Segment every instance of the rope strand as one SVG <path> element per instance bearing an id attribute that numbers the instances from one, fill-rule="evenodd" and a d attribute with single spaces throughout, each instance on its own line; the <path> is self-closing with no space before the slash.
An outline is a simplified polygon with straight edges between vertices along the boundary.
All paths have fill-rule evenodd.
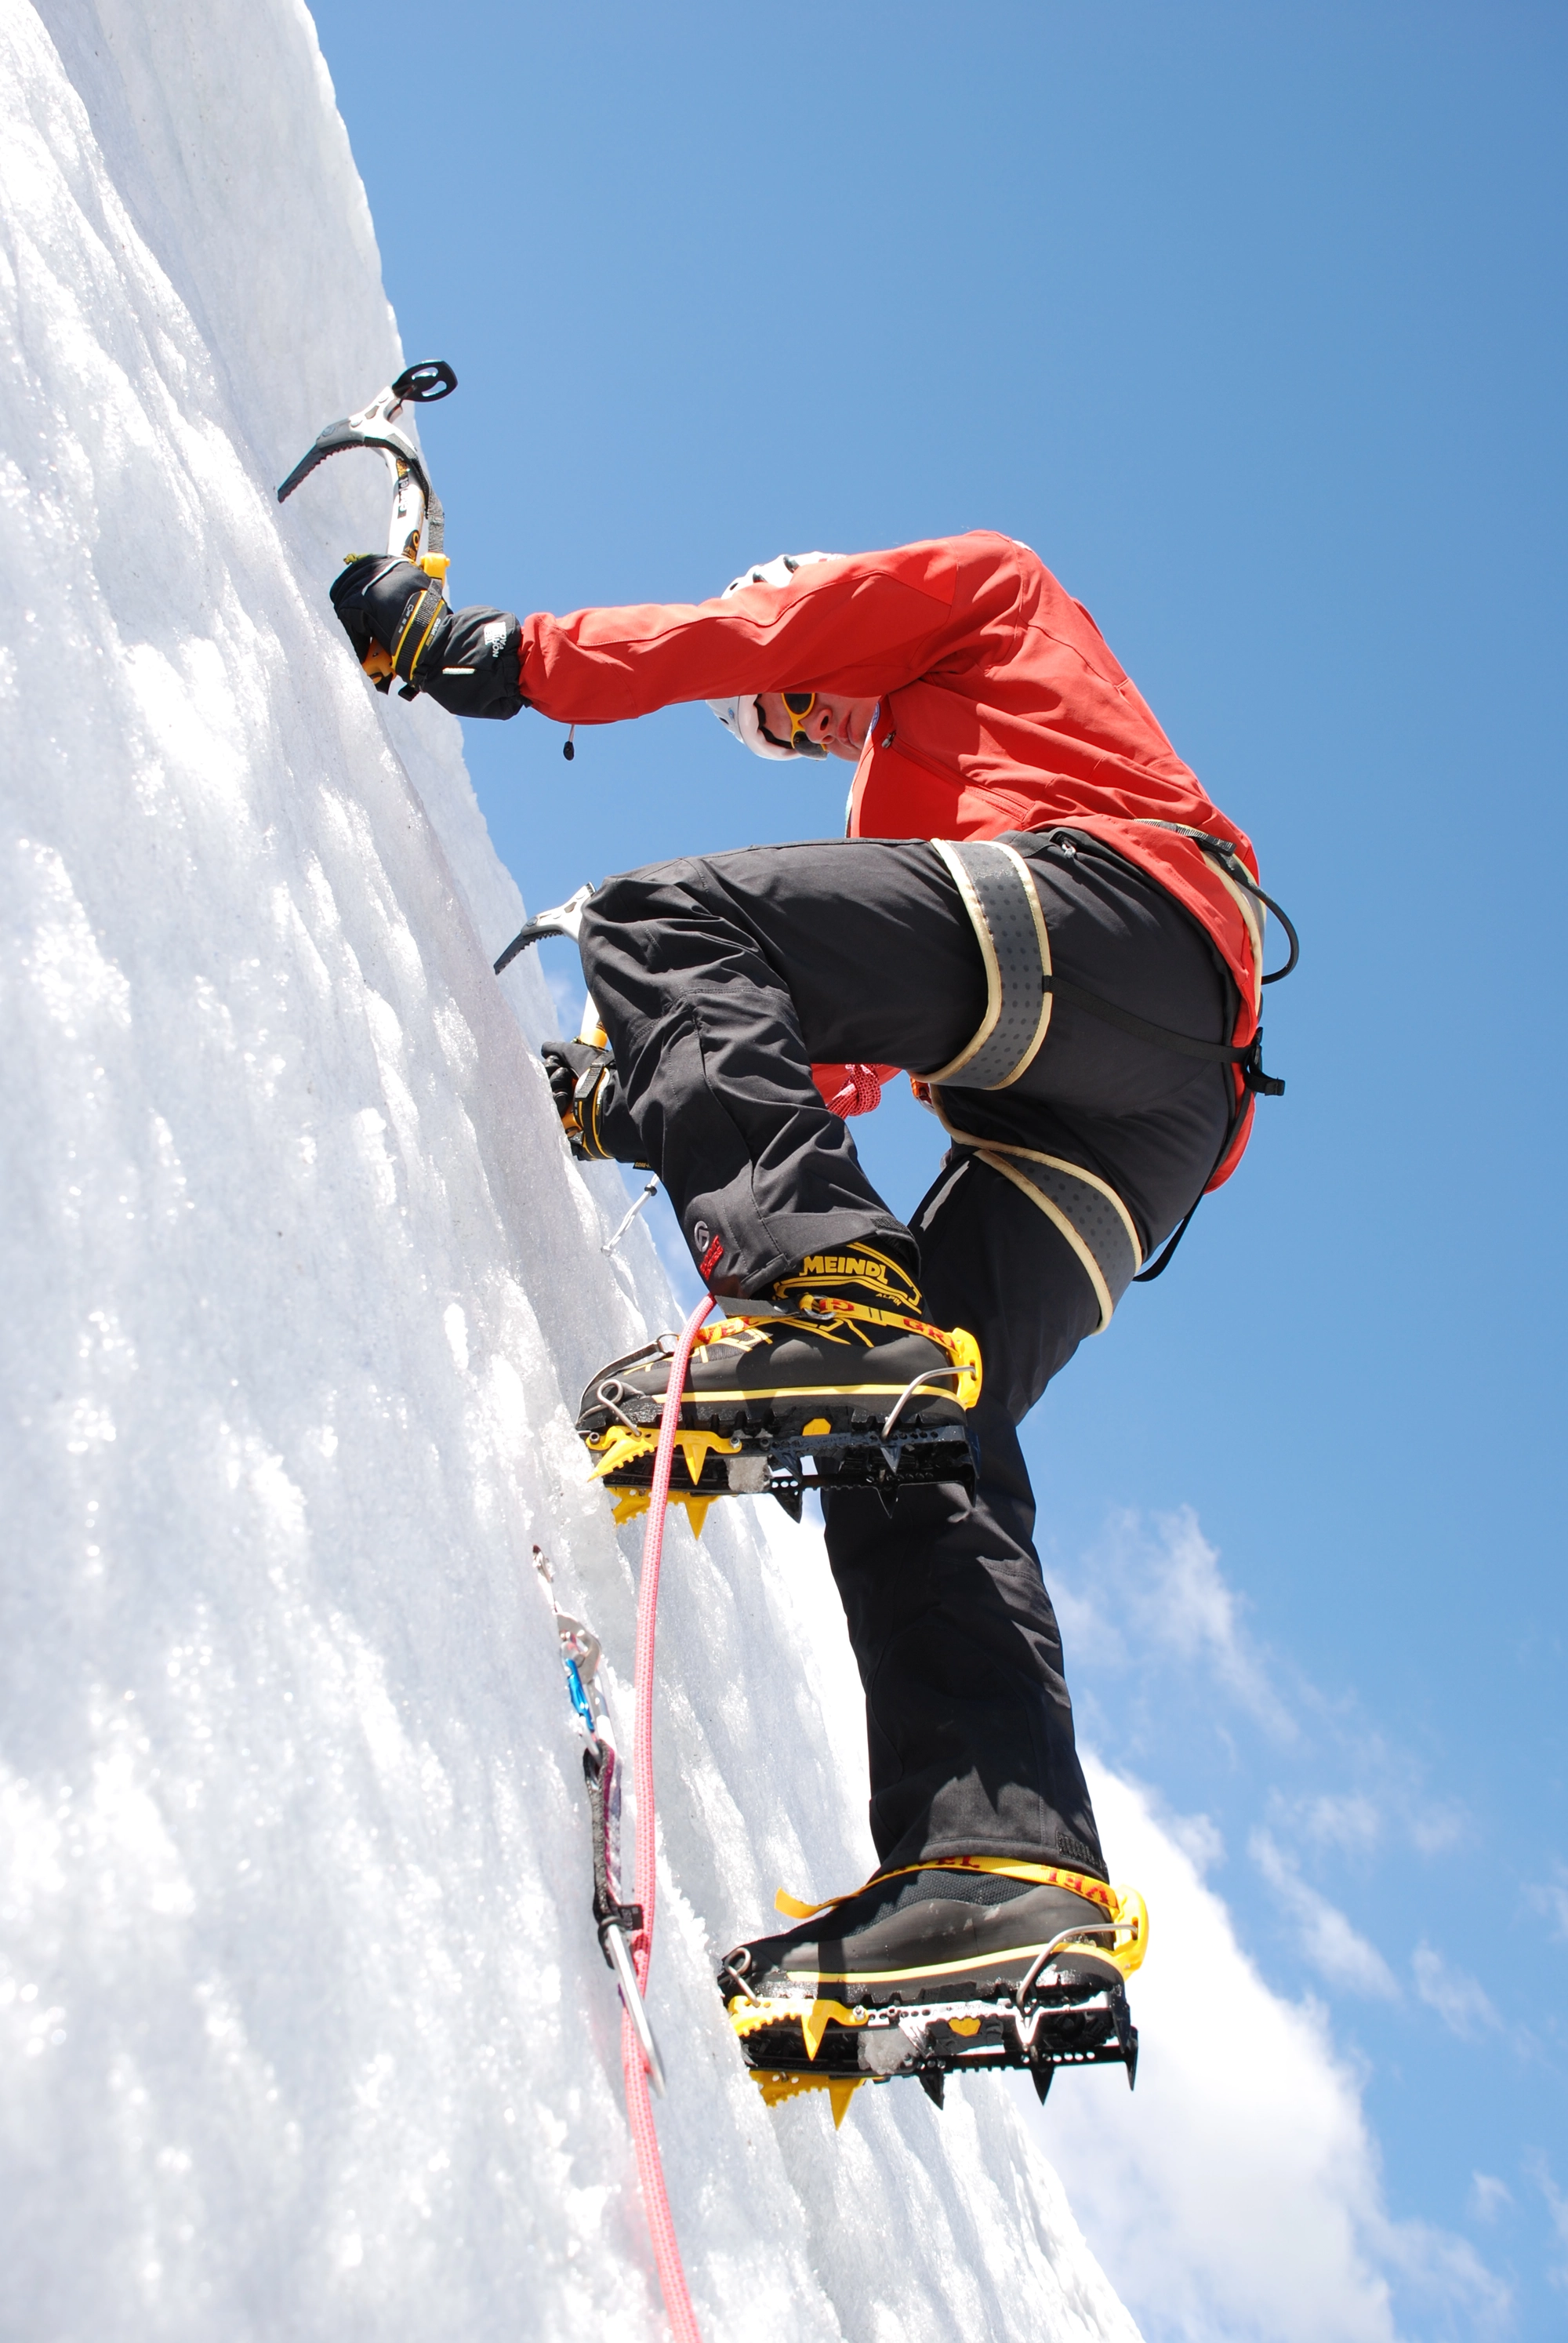
<path id="1" fill-rule="evenodd" d="M 633 1778 L 636 1799 L 636 1898 L 644 1917 L 630 1947 L 639 1988 L 645 1993 L 651 1956 L 656 1893 L 655 1791 L 652 1755 L 654 1664 L 658 1594 L 665 1516 L 685 1383 L 699 1330 L 715 1304 L 707 1294 L 684 1324 L 671 1359 L 654 1469 L 638 1592 Z M 645 2210 L 668 2316 L 676 2343 L 702 2343 L 688 2289 L 666 2188 L 643 2056 L 630 2016 L 623 2009 L 622 2054 L 628 2108 Z"/>

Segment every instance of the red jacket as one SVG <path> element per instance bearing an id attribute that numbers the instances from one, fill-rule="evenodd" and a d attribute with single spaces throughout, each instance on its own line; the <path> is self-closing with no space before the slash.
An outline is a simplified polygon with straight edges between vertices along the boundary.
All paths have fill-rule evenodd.
<path id="1" fill-rule="evenodd" d="M 1249 1042 L 1258 1021 L 1261 941 L 1254 908 L 1191 841 L 1140 818 L 1181 823 L 1231 841 L 1256 876 L 1251 844 L 1212 804 L 1107 647 L 1095 622 L 1025 546 L 991 531 L 976 532 L 802 567 L 783 588 L 755 586 L 697 605 L 649 605 L 529 617 L 522 627 L 521 689 L 539 712 L 567 724 L 621 720 L 676 702 L 795 689 L 879 699 L 879 712 L 853 779 L 850 835 L 961 840 L 1065 824 L 1099 835 L 1164 886 L 1208 930 L 1235 980 L 1241 1005 L 1232 1041 Z M 1230 1174 L 1249 1136 L 1252 1099 L 1247 1094 L 1236 1135 L 1212 1185 Z"/>

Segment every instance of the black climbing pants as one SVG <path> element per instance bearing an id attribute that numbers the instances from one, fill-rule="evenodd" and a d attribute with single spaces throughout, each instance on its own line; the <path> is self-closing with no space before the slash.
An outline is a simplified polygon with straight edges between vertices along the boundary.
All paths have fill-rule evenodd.
<path id="1" fill-rule="evenodd" d="M 866 1694 L 874 1842 L 885 1867 L 963 1852 L 1048 1861 L 1105 1875 L 1096 1827 L 1076 1752 L 1059 1633 L 1032 1541 L 1035 1507 L 1016 1427 L 1101 1314 L 1081 1256 L 1040 1203 L 967 1145 L 953 1145 L 908 1228 L 865 1179 L 848 1125 L 826 1108 L 809 1075 L 812 1062 L 865 1061 L 932 1071 L 960 1054 L 987 1013 L 985 962 L 956 881 L 928 843 L 854 840 L 761 848 L 655 866 L 608 880 L 588 903 L 579 937 L 585 971 L 615 1053 L 617 1098 L 599 1129 L 664 1180 L 692 1251 L 715 1292 L 755 1295 L 808 1254 L 869 1241 L 900 1257 L 918 1275 L 930 1319 L 974 1332 L 981 1348 L 984 1389 L 973 1419 L 982 1457 L 973 1502 L 956 1484 L 905 1490 L 890 1516 L 875 1493 L 841 1492 L 825 1498 L 828 1548 Z M 1194 1202 L 1213 1168 L 1229 1124 L 1229 1073 L 1132 1038 L 1058 1000 L 1040 1051 L 1019 1082 L 1002 1091 L 940 1090 L 945 1120 L 970 1138 L 1033 1149 L 1090 1170 L 1117 1191 L 1148 1254 Z M 1059 831 L 1016 840 L 1034 876 L 1058 974 L 1141 1018 L 1199 1040 L 1228 1041 L 1236 1008 L 1229 977 L 1197 923 L 1152 880 L 1097 840 Z"/>

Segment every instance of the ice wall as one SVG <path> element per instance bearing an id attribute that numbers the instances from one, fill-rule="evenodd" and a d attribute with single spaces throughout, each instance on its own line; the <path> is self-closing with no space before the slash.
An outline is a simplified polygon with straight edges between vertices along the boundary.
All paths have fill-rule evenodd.
<path id="1" fill-rule="evenodd" d="M 496 985 L 487 963 L 522 910 L 484 834 L 449 719 L 370 695 L 333 625 L 323 589 L 346 546 L 378 540 L 385 488 L 372 458 L 340 458 L 280 514 L 271 488 L 313 436 L 401 363 L 366 205 L 307 15 L 290 0 L 3 0 L 0 635 L 0 993 L 7 1068 L 0 1152 L 0 2334 L 20 2339 L 639 2338 L 662 2331 L 619 2095 L 618 2006 L 591 1929 L 579 1765 L 532 1543 L 554 1554 L 563 1600 L 599 1626 L 624 1715 L 635 1553 L 587 1484 L 568 1413 L 588 1370 L 673 1313 L 647 1235 L 602 1258 L 620 1182 L 569 1166 L 528 1043 L 553 1021 L 535 967 Z M 829 1892 L 868 1868 L 856 1691 L 818 1543 L 739 1509 L 669 1536 L 659 1722 L 666 1878 L 650 2001 L 673 2081 L 659 2123 L 690 2282 L 710 2342 L 1132 2337 L 1006 2087 L 960 2083 L 940 2117 L 911 2086 L 861 2092 L 837 2137 L 821 2098 L 767 2114 L 743 2073 L 710 1978 L 714 1953 L 766 1917 L 777 1883 Z"/>

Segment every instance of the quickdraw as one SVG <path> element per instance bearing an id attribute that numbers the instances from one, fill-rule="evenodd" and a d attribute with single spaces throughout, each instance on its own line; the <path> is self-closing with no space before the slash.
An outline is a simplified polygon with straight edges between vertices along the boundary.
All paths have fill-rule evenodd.
<path id="1" fill-rule="evenodd" d="M 621 1899 L 619 1890 L 620 1768 L 608 1708 L 597 1674 L 603 1647 L 590 1627 L 561 1612 L 555 1600 L 552 1566 L 541 1547 L 533 1547 L 534 1563 L 551 1601 L 571 1705 L 585 1736 L 583 1768 L 589 1806 L 594 1891 L 593 1912 L 600 1944 L 637 2034 L 652 2087 L 662 2097 L 665 2087 L 663 2067 L 638 1985 L 630 1946 L 644 1927 L 642 1906 Z"/>

